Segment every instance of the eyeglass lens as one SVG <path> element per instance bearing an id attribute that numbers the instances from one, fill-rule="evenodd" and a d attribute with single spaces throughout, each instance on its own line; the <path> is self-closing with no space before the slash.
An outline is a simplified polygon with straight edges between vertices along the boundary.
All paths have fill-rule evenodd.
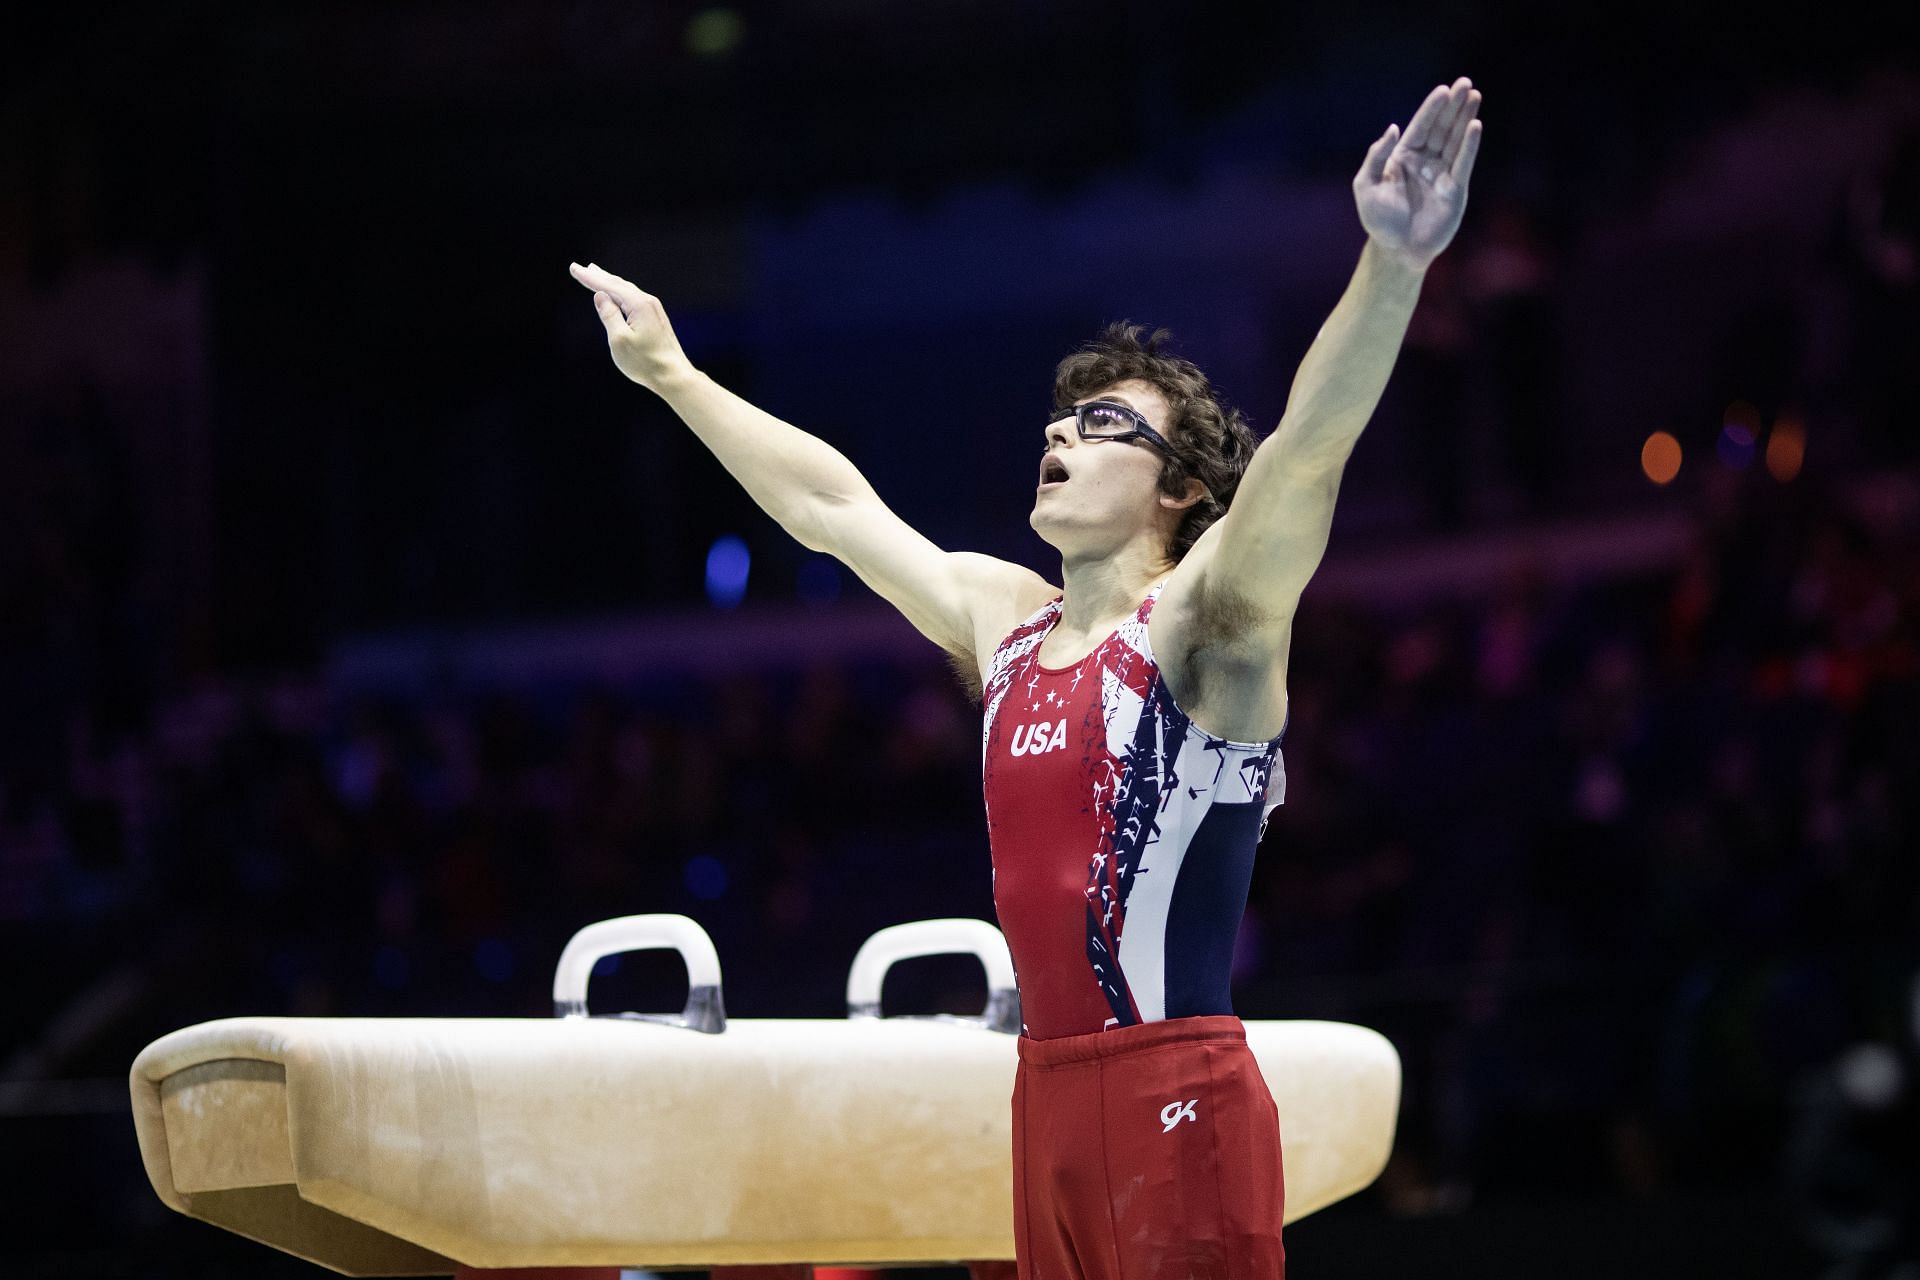
<path id="1" fill-rule="evenodd" d="M 1136 422 L 1124 411 L 1114 406 L 1095 404 L 1084 407 L 1079 413 L 1084 434 L 1093 437 L 1116 436 L 1136 430 Z"/>

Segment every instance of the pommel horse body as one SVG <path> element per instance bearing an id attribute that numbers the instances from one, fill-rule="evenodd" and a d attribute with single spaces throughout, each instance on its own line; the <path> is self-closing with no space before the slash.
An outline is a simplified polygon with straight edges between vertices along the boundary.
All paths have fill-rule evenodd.
<path id="1" fill-rule="evenodd" d="M 153 1188 L 169 1207 L 347 1275 L 441 1275 L 507 1268 L 716 1268 L 808 1264 L 898 1266 L 1012 1259 L 1011 1106 L 1019 1017 L 1011 961 L 999 930 L 980 920 L 927 920 L 880 931 L 863 946 L 850 971 L 848 1019 L 726 1019 L 717 956 L 705 932 L 683 915 L 602 920 L 574 935 L 555 972 L 555 1019 L 229 1018 L 187 1027 L 152 1042 L 134 1060 L 129 1084 L 140 1151 Z M 1378 1032 L 1332 1021 L 1246 1022 L 1247 1037 L 1280 1111 L 1288 1222 L 1362 1189 L 1386 1165 L 1401 1090 L 1399 1056 Z M 880 1017 L 884 972 L 902 958 L 954 952 L 977 954 L 988 972 L 989 1002 L 980 1017 Z M 586 980 L 602 956 L 662 946 L 679 950 L 689 966 L 689 1002 L 679 1015 L 589 1015 Z"/>

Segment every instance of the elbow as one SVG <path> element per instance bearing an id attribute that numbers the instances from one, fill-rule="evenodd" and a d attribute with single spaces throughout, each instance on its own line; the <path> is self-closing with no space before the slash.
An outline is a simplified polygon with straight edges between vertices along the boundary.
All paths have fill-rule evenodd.
<path id="1" fill-rule="evenodd" d="M 859 491 L 859 485 L 840 488 L 810 488 L 779 521 L 788 533 L 809 550 L 839 556 L 842 543 L 840 532 L 850 520 L 856 519 L 865 502 L 874 498 L 871 488 Z"/>
<path id="2" fill-rule="evenodd" d="M 795 541 L 808 550 L 816 553 L 835 554 L 834 547 L 828 535 L 826 523 L 819 518 L 818 513 L 803 511 L 780 521 L 782 527 Z"/>

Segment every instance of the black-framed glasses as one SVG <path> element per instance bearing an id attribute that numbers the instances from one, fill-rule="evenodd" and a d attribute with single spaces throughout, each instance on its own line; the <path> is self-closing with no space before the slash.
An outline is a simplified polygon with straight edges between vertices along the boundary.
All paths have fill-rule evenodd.
<path id="1" fill-rule="evenodd" d="M 1169 456 L 1173 456 L 1173 449 L 1169 442 L 1149 425 L 1144 416 L 1126 404 L 1111 400 L 1095 400 L 1083 404 L 1056 409 L 1048 421 L 1049 426 L 1070 415 L 1075 416 L 1078 435 L 1084 441 L 1123 441 L 1143 439 Z"/>

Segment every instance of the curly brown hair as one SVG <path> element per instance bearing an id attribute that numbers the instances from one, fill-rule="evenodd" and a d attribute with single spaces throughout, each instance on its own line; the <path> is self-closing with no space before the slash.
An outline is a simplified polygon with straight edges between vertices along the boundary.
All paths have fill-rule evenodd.
<path id="1" fill-rule="evenodd" d="M 1063 359 L 1056 368 L 1053 409 L 1057 412 L 1120 381 L 1140 380 L 1158 389 L 1172 410 L 1165 432 L 1174 451 L 1163 462 L 1158 489 L 1171 497 L 1185 496 L 1187 479 L 1199 479 L 1209 495 L 1187 509 L 1169 537 L 1167 556 L 1177 564 L 1207 528 L 1226 511 L 1259 442 L 1241 412 L 1222 404 L 1206 375 L 1191 362 L 1162 349 L 1172 339 L 1168 329 L 1157 329 L 1142 339 L 1146 327 L 1121 320 L 1107 325 L 1100 335 Z"/>

